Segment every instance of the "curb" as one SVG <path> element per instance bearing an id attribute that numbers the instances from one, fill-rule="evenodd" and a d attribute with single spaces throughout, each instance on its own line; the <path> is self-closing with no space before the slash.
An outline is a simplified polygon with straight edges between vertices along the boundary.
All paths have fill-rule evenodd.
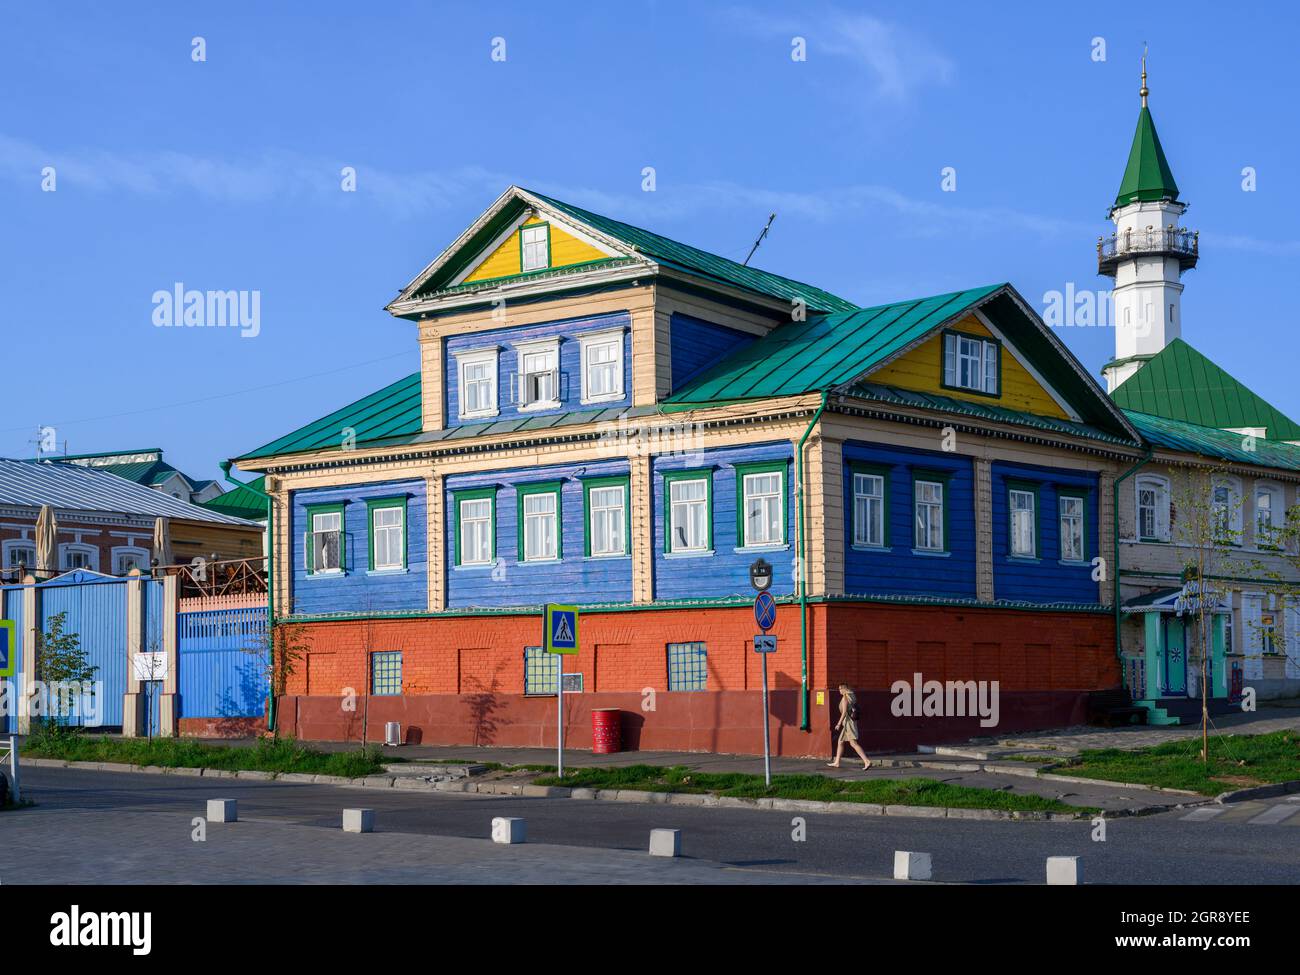
<path id="1" fill-rule="evenodd" d="M 121 763 L 77 762 L 43 759 L 23 759 L 29 766 L 151 774 L 164 774 L 317 784 L 369 789 L 395 789 L 405 791 L 451 792 L 543 798 L 557 798 L 651 804 L 912 818 L 1001 821 L 1073 822 L 1090 820 L 1095 814 L 893 805 L 851 802 L 717 796 L 709 794 L 597 789 L 502 782 L 472 782 L 468 780 L 429 782 L 409 776 L 375 775 L 357 779 L 329 775 L 130 765 Z M 1166 811 L 1164 807 L 1141 807 L 1100 813 L 1108 818 Z"/>
<path id="2" fill-rule="evenodd" d="M 1300 792 L 1300 780 L 1290 780 L 1285 782 L 1225 792 L 1214 797 L 1213 801 L 1221 804 L 1232 803 L 1261 798 L 1270 798 L 1291 793 Z"/>

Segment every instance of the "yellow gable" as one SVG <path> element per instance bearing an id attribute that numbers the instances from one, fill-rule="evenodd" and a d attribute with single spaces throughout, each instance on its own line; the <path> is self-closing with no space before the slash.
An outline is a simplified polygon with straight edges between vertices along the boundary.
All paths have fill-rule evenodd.
<path id="1" fill-rule="evenodd" d="M 604 259 L 610 255 L 567 232 L 562 228 L 549 223 L 550 267 L 564 267 Z M 521 273 L 521 254 L 520 229 L 516 230 L 501 243 L 464 280 L 470 282 L 505 277 Z M 534 226 L 544 222 L 531 215 L 522 226 Z"/>
<path id="2" fill-rule="evenodd" d="M 943 334 L 937 333 L 903 356 L 873 372 L 867 377 L 870 381 L 915 391 L 931 393 L 985 405 L 996 404 L 1007 408 L 1060 419 L 1070 419 L 1069 415 L 1043 386 L 1004 345 L 1000 351 L 1001 377 L 998 395 L 994 396 L 953 388 L 943 384 Z M 984 338 L 995 338 L 975 316 L 968 316 L 952 326 L 950 330 Z"/>

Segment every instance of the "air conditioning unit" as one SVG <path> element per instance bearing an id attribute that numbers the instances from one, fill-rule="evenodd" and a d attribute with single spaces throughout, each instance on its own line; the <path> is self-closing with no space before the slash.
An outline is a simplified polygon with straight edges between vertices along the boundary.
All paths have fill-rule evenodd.
<path id="1" fill-rule="evenodd" d="M 398 746 L 402 744 L 400 722 L 390 721 L 385 724 L 385 745 L 390 746 Z"/>

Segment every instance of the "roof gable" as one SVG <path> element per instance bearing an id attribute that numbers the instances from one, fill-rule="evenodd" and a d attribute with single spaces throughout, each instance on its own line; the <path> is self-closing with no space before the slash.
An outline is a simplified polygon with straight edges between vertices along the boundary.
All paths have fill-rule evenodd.
<path id="1" fill-rule="evenodd" d="M 1300 426 L 1268 403 L 1182 339 L 1174 339 L 1111 393 L 1114 403 L 1124 409 L 1184 421 L 1204 427 L 1227 429 L 1264 428 L 1266 439 L 1282 441 L 1300 440 Z"/>

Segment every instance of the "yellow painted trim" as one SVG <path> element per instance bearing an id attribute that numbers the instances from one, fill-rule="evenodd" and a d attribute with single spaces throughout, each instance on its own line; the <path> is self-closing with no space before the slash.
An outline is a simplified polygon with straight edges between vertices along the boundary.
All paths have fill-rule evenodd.
<path id="1" fill-rule="evenodd" d="M 519 229 L 515 229 L 464 281 L 472 282 L 521 274 Z M 608 254 L 570 234 L 551 221 L 550 226 L 550 243 L 551 267 L 562 267 L 608 258 Z M 523 224 L 537 223 L 536 219 L 531 218 Z"/>

